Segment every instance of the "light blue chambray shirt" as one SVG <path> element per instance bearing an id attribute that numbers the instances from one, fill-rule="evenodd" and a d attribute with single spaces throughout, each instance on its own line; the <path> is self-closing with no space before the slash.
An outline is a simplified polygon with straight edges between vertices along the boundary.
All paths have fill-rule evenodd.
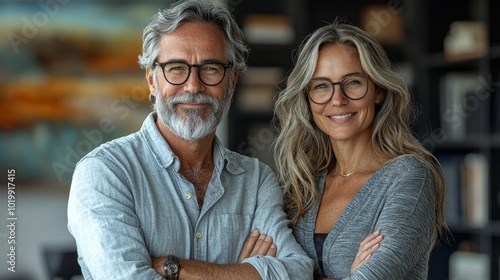
<path id="1" fill-rule="evenodd" d="M 221 264 L 235 264 L 244 242 L 254 228 L 271 236 L 278 249 L 277 257 L 261 256 L 249 258 L 244 261 L 253 265 L 264 279 L 312 279 L 313 263 L 294 239 L 284 212 L 282 194 L 274 174 L 269 167 L 255 159 L 243 156 L 225 149 L 217 139 L 213 144 L 214 168 L 201 212 L 197 203 L 194 186 L 179 173 L 180 162 L 160 133 L 155 123 L 156 116 L 151 112 L 138 132 L 101 145 L 82 159 L 75 168 L 68 203 L 68 227 L 76 242 L 84 279 L 164 279 L 152 269 L 150 257 L 159 257 L 172 254 L 182 258 Z"/>

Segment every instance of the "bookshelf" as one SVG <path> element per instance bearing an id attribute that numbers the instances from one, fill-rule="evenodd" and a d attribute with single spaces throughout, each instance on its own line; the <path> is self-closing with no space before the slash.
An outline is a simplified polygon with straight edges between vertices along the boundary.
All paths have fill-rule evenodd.
<path id="1" fill-rule="evenodd" d="M 274 164 L 271 144 L 277 134 L 271 122 L 273 117 L 273 107 L 276 96 L 288 69 L 292 68 L 292 50 L 298 45 L 300 33 L 304 26 L 302 18 L 295 9 L 302 5 L 304 1 L 298 0 L 293 0 L 288 3 L 283 0 L 269 2 L 259 1 L 240 1 L 234 6 L 232 11 L 235 19 L 244 32 L 246 41 L 249 45 L 251 51 L 247 60 L 248 69 L 246 73 L 240 74 L 233 102 L 229 114 L 228 122 L 229 130 L 229 148 L 245 155 L 258 158 L 273 168 Z"/>
<path id="2" fill-rule="evenodd" d="M 476 256 L 475 266 L 469 270 L 479 269 L 484 279 L 499 279 L 500 221 L 500 174 L 495 170 L 500 164 L 500 80 L 500 35 L 496 28 L 500 22 L 494 11 L 499 9 L 500 5 L 497 1 L 485 0 L 443 0 L 438 3 L 430 1 L 420 1 L 410 5 L 407 22 L 412 24 L 411 30 L 415 36 L 411 39 L 413 46 L 410 50 L 415 72 L 414 97 L 422 112 L 415 129 L 421 140 L 429 146 L 440 161 L 445 171 L 447 184 L 447 219 L 452 235 L 448 243 L 442 241 L 430 256 L 429 279 L 452 279 L 454 267 L 459 267 L 467 258 Z M 487 37 L 485 52 L 478 51 L 450 57 L 444 46 L 445 37 L 450 36 L 450 28 L 453 23 L 465 21 L 479 22 L 485 26 Z M 465 164 L 471 157 L 475 158 L 476 167 L 469 168 L 468 173 Z M 474 176 L 471 172 L 476 172 L 476 180 L 470 178 Z M 473 194 L 477 190 L 480 194 Z"/>

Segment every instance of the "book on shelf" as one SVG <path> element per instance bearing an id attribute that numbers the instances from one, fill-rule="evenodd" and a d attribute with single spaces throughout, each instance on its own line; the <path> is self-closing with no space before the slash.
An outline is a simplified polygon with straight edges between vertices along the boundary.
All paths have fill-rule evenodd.
<path id="1" fill-rule="evenodd" d="M 493 102 L 492 100 L 493 105 L 492 110 L 492 122 L 491 120 L 492 126 L 492 131 L 495 133 L 500 133 L 500 74 L 499 72 L 495 80 L 490 81 L 490 85 L 489 89 L 493 96 L 492 97 Z"/>
<path id="2" fill-rule="evenodd" d="M 394 7 L 390 7 L 386 4 L 368 4 L 362 6 L 360 15 L 361 21 L 360 25 L 364 27 L 365 30 L 373 36 L 381 43 L 385 45 L 399 45 L 404 43 L 405 37 L 405 26 L 403 14 L 397 11 L 401 6 L 398 8 Z"/>
<path id="3" fill-rule="evenodd" d="M 295 39 L 295 33 L 292 20 L 287 15 L 271 14 L 251 14 L 244 19 L 243 30 L 246 40 L 252 44 L 267 44 L 284 45 L 293 43 Z"/>
<path id="4" fill-rule="evenodd" d="M 449 34 L 445 37 L 443 46 L 444 48 L 444 54 L 445 58 L 451 61 L 464 60 L 484 56 L 488 51 L 488 29 L 487 24 L 483 21 L 455 21 L 450 24 Z"/>
<path id="5" fill-rule="evenodd" d="M 451 226 L 458 225 L 464 225 L 475 228 L 480 228 L 486 226 L 489 220 L 489 216 L 488 212 L 489 206 L 488 196 L 489 188 L 489 175 L 488 160 L 485 155 L 473 153 L 463 155 L 437 155 L 438 159 L 443 169 L 446 189 L 446 199 L 445 210 L 447 223 Z"/>
<path id="6" fill-rule="evenodd" d="M 238 108 L 240 112 L 251 113 L 272 113 L 273 109 L 275 96 L 278 91 L 278 85 L 284 78 L 284 69 L 277 67 L 249 67 L 245 73 L 240 74 L 240 86 L 235 94 L 237 95 L 236 102 Z"/>
<path id="7" fill-rule="evenodd" d="M 446 192 L 446 201 L 445 206 L 446 220 L 449 225 L 460 225 L 462 222 L 462 210 L 461 199 L 462 201 L 460 190 L 458 186 L 460 186 L 460 167 L 463 160 L 463 155 L 441 155 L 438 159 L 442 167 L 444 173 L 444 177 Z"/>
<path id="8" fill-rule="evenodd" d="M 481 116 L 482 113 L 487 112 L 486 107 L 490 105 L 484 93 L 484 88 L 479 79 L 480 75 L 476 72 L 450 72 L 443 76 L 440 81 L 440 105 L 441 127 L 449 140 L 456 141 L 460 141 L 465 139 L 467 135 L 478 134 L 486 129 L 482 127 Z"/>
<path id="9" fill-rule="evenodd" d="M 461 173 L 463 177 L 461 184 L 462 200 L 462 207 L 465 211 L 465 219 L 467 224 L 472 227 L 483 227 L 487 225 L 489 220 L 488 209 L 488 186 L 489 188 L 488 160 L 485 155 L 471 153 L 466 155 L 463 162 Z"/>
<path id="10" fill-rule="evenodd" d="M 449 262 L 449 279 L 456 280 L 486 280 L 490 279 L 490 257 L 488 254 L 472 252 L 462 251 L 455 251 L 450 255 Z"/>

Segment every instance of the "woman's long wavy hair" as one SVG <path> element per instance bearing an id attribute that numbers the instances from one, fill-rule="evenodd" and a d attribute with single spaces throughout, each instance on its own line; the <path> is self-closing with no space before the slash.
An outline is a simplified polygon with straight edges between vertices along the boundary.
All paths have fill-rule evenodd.
<path id="1" fill-rule="evenodd" d="M 445 191 L 442 170 L 436 159 L 413 135 L 410 126 L 416 116 L 413 106 L 409 90 L 403 77 L 394 70 L 388 56 L 381 46 L 371 35 L 359 28 L 348 24 L 336 22 L 318 29 L 307 37 L 298 50 L 294 68 L 288 76 L 285 89 L 280 92 L 275 105 L 275 118 L 279 132 L 275 142 L 274 154 L 280 183 L 284 189 L 286 201 L 285 208 L 291 220 L 291 226 L 295 225 L 319 195 L 315 182 L 315 178 L 334 167 L 337 162 L 327 135 L 316 126 L 312 117 L 305 90 L 315 70 L 319 50 L 327 45 L 340 44 L 353 48 L 359 55 L 362 67 L 375 83 L 384 93 L 384 101 L 377 107 L 372 126 L 373 131 L 372 142 L 377 155 L 388 155 L 392 159 L 409 154 L 414 155 L 427 165 L 431 173 L 435 199 L 435 226 L 433 244 L 446 227 L 444 215 L 444 207 Z"/>

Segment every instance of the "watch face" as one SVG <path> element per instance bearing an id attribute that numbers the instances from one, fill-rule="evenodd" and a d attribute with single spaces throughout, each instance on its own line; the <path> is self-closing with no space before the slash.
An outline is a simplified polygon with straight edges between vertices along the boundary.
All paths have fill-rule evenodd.
<path id="1" fill-rule="evenodd" d="M 168 264 L 168 265 L 165 270 L 166 270 L 169 275 L 173 275 L 177 274 L 179 269 L 177 265 L 172 263 L 173 264 Z"/>
<path id="2" fill-rule="evenodd" d="M 178 274 L 180 267 L 177 257 L 173 255 L 171 255 L 167 256 L 168 260 L 164 264 L 163 268 L 167 276 L 166 279 L 171 280 L 177 280 L 178 278 Z"/>

